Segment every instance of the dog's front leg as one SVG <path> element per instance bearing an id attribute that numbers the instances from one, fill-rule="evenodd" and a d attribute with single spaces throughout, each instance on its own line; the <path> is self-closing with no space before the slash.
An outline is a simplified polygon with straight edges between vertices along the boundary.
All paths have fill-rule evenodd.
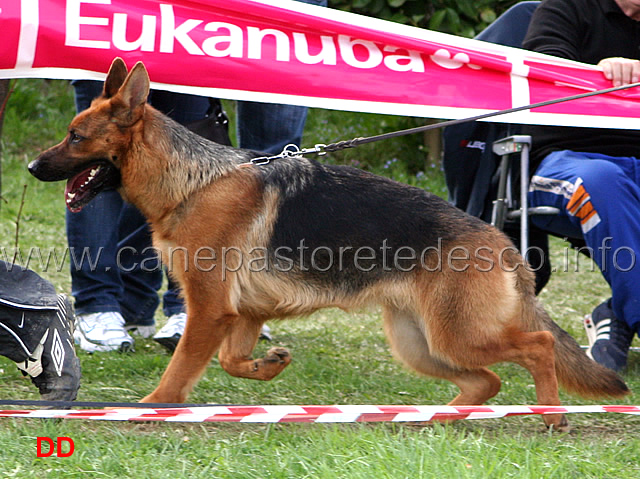
<path id="1" fill-rule="evenodd" d="M 280 347 L 271 348 L 264 358 L 252 359 L 251 355 L 259 336 L 263 322 L 249 318 L 240 317 L 234 322 L 233 327 L 224 340 L 219 352 L 218 359 L 224 370 L 232 376 L 260 380 L 271 380 L 281 372 L 291 361 L 291 357 L 287 349 Z"/>
<path id="2" fill-rule="evenodd" d="M 197 303 L 193 309 L 188 302 L 187 312 L 188 318 L 184 333 L 179 342 L 168 366 L 164 373 L 158 386 L 152 393 L 141 400 L 141 402 L 164 403 L 179 403 L 184 402 L 203 373 L 206 369 L 208 364 L 237 319 L 239 314 L 231 311 L 221 312 L 214 316 L 208 315 L 207 309 L 200 306 L 203 310 L 199 312 Z"/>

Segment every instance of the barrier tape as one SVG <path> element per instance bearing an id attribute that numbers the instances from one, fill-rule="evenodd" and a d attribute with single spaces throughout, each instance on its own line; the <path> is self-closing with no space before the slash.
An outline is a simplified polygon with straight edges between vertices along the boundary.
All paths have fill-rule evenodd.
<path id="1" fill-rule="evenodd" d="M 0 417 L 27 418 L 75 419 L 145 422 L 149 421 L 172 422 L 232 422 L 255 423 L 342 423 L 365 422 L 409 422 L 444 421 L 466 419 L 484 419 L 526 415 L 588 413 L 617 413 L 640 415 L 640 406 L 615 405 L 545 406 L 502 405 L 494 406 L 394 406 L 356 405 L 304 406 L 273 405 L 269 406 L 214 406 L 179 408 L 139 409 L 61 410 L 0 410 Z"/>

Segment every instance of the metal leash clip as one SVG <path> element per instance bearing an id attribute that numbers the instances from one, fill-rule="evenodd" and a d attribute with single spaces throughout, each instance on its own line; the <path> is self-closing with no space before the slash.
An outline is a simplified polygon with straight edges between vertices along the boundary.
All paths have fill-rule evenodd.
<path id="1" fill-rule="evenodd" d="M 319 155 L 324 155 L 327 153 L 324 149 L 326 145 L 322 144 L 317 144 L 312 148 L 308 148 L 300 149 L 296 144 L 289 144 L 284 147 L 282 152 L 276 155 L 267 157 L 260 157 L 251 159 L 249 163 L 255 166 L 263 166 L 268 164 L 274 160 L 289 158 L 300 157 L 307 154 L 315 153 Z"/>

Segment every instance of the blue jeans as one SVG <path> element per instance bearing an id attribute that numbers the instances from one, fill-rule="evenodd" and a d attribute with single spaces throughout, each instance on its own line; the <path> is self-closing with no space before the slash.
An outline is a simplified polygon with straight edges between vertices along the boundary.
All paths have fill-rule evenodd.
<path id="1" fill-rule="evenodd" d="M 103 191 L 78 213 L 66 212 L 67 235 L 71 261 L 72 292 L 78 314 L 113 311 L 120 312 L 128 323 L 142 325 L 153 324 L 155 311 L 159 304 L 158 291 L 162 283 L 162 268 L 151 246 L 151 234 L 145 218 L 135 207 L 124 202 L 116 190 Z M 209 107 L 209 100 L 204 97 L 154 90 L 150 96 L 151 105 L 183 124 L 203 119 Z M 78 112 L 88 108 L 92 100 L 102 92 L 102 83 L 95 81 L 74 81 L 76 108 Z M 168 316 L 183 311 L 183 305 L 179 295 L 179 288 L 170 279 L 168 289 L 163 298 L 163 312 Z"/>
<path id="2" fill-rule="evenodd" d="M 159 303 L 157 292 L 162 282 L 162 270 L 151 248 L 150 232 L 146 221 L 136 208 L 124 202 L 116 191 L 104 191 L 78 213 L 67 212 L 67 233 L 69 248 L 78 261 L 71 260 L 72 292 L 78 314 L 112 311 L 120 312 L 128 323 L 142 325 L 153 324 L 155 311 Z M 277 154 L 289 143 L 300 145 L 308 108 L 289 105 L 249 102 L 237 102 L 237 135 L 239 147 Z M 197 96 L 154 90 L 149 97 L 153 106 L 180 123 L 186 124 L 203 118 L 209 106 L 208 99 Z M 72 82 L 75 89 L 77 112 L 88 108 L 91 101 L 102 92 L 102 82 L 81 80 Z M 177 286 L 170 279 L 168 290 L 163 297 L 163 312 L 167 317 L 185 310 Z M 306 3 L 326 6 L 328 0 L 300 0 Z M 86 261 L 80 261 L 84 251 Z"/>
<path id="3" fill-rule="evenodd" d="M 277 155 L 289 144 L 301 145 L 303 132 L 307 114 L 307 108 L 293 105 L 237 101 L 237 120 L 236 134 L 239 147 Z M 327 0 L 298 0 L 305 3 L 323 6 L 327 6 Z"/>
<path id="4" fill-rule="evenodd" d="M 538 227 L 558 235 L 584 239 L 595 261 L 612 290 L 612 307 L 617 318 L 624 321 L 635 331 L 640 331 L 640 303 L 637 290 L 640 280 L 640 267 L 637 256 L 640 246 L 640 160 L 633 157 L 615 157 L 594 153 L 587 153 L 565 150 L 552 153 L 545 158 L 532 177 L 529 198 L 531 206 L 555 206 L 561 210 L 558 216 L 535 216 L 531 219 Z"/>
<path id="5" fill-rule="evenodd" d="M 290 105 L 237 101 L 237 139 L 239 147 L 272 154 L 281 153 L 285 146 L 292 143 L 300 147 L 308 108 Z"/>

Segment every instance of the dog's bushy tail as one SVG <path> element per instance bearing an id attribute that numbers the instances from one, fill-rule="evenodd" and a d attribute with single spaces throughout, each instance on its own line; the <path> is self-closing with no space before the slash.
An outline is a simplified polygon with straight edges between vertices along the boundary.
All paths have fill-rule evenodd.
<path id="1" fill-rule="evenodd" d="M 544 325 L 541 329 L 545 329 L 551 332 L 555 339 L 555 361 L 556 373 L 559 383 L 568 391 L 586 398 L 597 398 L 606 397 L 617 398 L 622 397 L 630 393 L 628 387 L 616 372 L 601 365 L 589 358 L 572 336 L 565 331 L 550 318 L 540 303 L 536 300 L 535 311 L 538 321 Z"/>
<path id="2" fill-rule="evenodd" d="M 556 374 L 559 382 L 567 391 L 586 398 L 619 398 L 630 393 L 626 384 L 614 371 L 603 366 L 590 359 L 571 335 L 566 332 L 551 319 L 533 293 L 533 287 L 528 285 L 529 279 L 519 275 L 521 290 L 524 296 L 525 320 L 530 331 L 537 331 L 546 330 L 552 333 L 555 339 L 554 349 Z"/>

